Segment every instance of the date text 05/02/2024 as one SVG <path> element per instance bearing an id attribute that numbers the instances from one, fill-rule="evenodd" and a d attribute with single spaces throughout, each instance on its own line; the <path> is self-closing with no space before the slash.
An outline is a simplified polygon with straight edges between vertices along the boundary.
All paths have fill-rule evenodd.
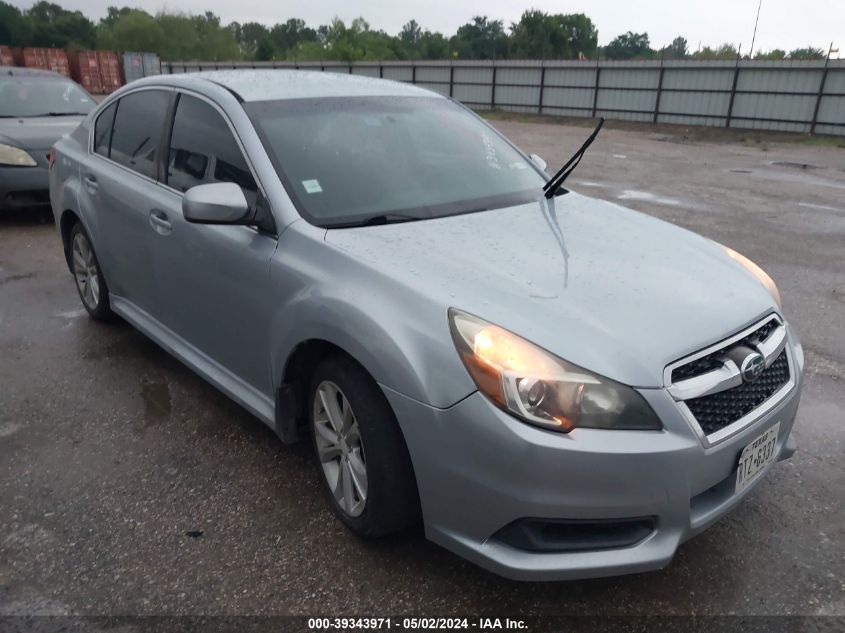
<path id="1" fill-rule="evenodd" d="M 523 619 L 476 617 L 477 618 L 412 617 L 395 618 L 387 617 L 322 618 L 308 618 L 308 630 L 375 630 L 379 629 L 404 631 L 419 630 L 449 630 L 453 629 L 485 631 L 504 630 L 524 630 L 528 627 Z"/>

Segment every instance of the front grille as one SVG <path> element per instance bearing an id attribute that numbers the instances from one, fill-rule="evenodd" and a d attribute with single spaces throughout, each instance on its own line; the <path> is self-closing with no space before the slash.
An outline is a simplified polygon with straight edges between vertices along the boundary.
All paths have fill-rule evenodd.
<path id="1" fill-rule="evenodd" d="M 726 350 L 720 349 L 710 354 L 675 368 L 672 372 L 671 379 L 673 383 L 700 375 L 717 368 L 723 364 L 721 358 Z M 737 346 L 742 344 L 754 346 L 755 343 L 765 341 L 768 337 L 779 325 L 775 319 L 771 319 L 736 343 Z"/>
<path id="2" fill-rule="evenodd" d="M 784 350 L 756 381 L 743 383 L 736 387 L 706 396 L 684 401 L 706 435 L 716 432 L 738 420 L 761 405 L 789 381 L 790 373 L 786 350 Z"/>

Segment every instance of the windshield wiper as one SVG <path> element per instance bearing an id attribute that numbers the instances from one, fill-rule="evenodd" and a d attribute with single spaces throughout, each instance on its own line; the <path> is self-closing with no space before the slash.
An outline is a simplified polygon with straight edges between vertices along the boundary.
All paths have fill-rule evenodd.
<path id="1" fill-rule="evenodd" d="M 583 144 L 564 165 L 543 187 L 544 194 L 546 198 L 550 198 L 554 196 L 562 184 L 570 174 L 577 167 L 586 151 L 593 142 L 601 129 L 605 121 L 604 117 L 601 117 L 597 126 Z"/>
<path id="2" fill-rule="evenodd" d="M 84 116 L 88 113 L 78 112 L 65 112 L 51 111 L 43 113 L 31 115 L 27 115 L 27 117 L 35 118 L 36 117 L 48 117 L 71 116 Z"/>
<path id="3" fill-rule="evenodd" d="M 358 220 L 325 224 L 325 228 L 345 228 L 369 226 L 381 225 L 414 221 L 424 219 L 420 216 L 397 213 L 388 213 L 384 214 L 378 214 Z"/>

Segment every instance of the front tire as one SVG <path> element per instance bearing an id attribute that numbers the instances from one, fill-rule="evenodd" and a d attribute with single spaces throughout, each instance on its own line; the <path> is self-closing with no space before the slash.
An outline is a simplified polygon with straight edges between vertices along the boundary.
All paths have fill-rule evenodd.
<path id="1" fill-rule="evenodd" d="M 71 257 L 71 269 L 79 295 L 85 309 L 92 318 L 99 321 L 109 321 L 114 319 L 114 314 L 111 310 L 108 289 L 95 253 L 89 237 L 81 223 L 76 223 L 71 230 L 69 238 Z"/>
<path id="2" fill-rule="evenodd" d="M 323 485 L 335 514 L 357 535 L 367 538 L 380 537 L 400 530 L 418 522 L 420 514 L 419 497 L 409 454 L 400 429 L 390 406 L 380 388 L 364 369 L 348 357 L 337 355 L 323 360 L 316 369 L 312 378 L 310 392 L 310 416 L 312 441 Z"/>

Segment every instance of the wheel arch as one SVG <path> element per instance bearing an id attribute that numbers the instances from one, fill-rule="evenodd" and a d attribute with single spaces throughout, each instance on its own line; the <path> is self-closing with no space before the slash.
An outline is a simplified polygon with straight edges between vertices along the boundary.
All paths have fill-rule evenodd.
<path id="1" fill-rule="evenodd" d="M 65 209 L 62 213 L 59 220 L 59 231 L 62 242 L 66 264 L 68 265 L 69 270 L 71 270 L 70 247 L 70 234 L 74 225 L 82 222 L 80 215 L 75 211 L 71 209 Z"/>
<path id="2" fill-rule="evenodd" d="M 282 368 L 279 387 L 276 392 L 276 432 L 285 443 L 294 443 L 303 437 L 303 431 L 307 423 L 308 409 L 308 391 L 311 377 L 318 364 L 326 358 L 333 355 L 343 355 L 357 364 L 378 384 L 377 378 L 367 365 L 342 345 L 328 339 L 316 336 L 305 339 L 294 345 L 286 357 Z"/>

